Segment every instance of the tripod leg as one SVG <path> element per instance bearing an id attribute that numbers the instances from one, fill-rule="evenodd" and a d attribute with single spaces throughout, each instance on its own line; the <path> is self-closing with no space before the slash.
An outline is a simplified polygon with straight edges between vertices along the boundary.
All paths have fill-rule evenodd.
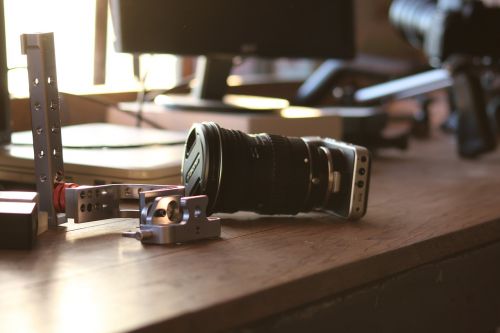
<path id="1" fill-rule="evenodd" d="M 489 118 L 486 109 L 486 102 L 479 75 L 467 69 L 463 69 L 454 73 L 454 80 L 453 89 L 458 115 L 457 133 L 458 151 L 461 156 L 467 158 L 472 158 L 476 157 L 480 154 L 488 152 L 496 148 L 496 135 L 493 129 L 492 119 Z"/>
<path id="2" fill-rule="evenodd" d="M 318 103 L 322 97 L 326 95 L 336 81 L 340 72 L 344 71 L 347 65 L 348 61 L 330 59 L 325 61 L 304 83 L 300 86 L 294 101 L 294 104 L 299 105 L 314 105 Z"/>

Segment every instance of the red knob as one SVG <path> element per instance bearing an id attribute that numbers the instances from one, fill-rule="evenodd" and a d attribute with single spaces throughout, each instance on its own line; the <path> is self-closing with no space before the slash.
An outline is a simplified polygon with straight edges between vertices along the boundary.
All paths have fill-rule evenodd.
<path id="1" fill-rule="evenodd" d="M 65 189 L 68 188 L 74 188 L 79 186 L 78 184 L 72 183 L 56 183 L 54 187 L 53 196 L 54 207 L 57 213 L 60 213 L 65 212 Z"/>

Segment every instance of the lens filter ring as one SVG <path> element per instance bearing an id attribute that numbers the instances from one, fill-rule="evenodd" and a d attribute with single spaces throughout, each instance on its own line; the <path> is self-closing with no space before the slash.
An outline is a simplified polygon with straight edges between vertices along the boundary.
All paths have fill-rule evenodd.
<path id="1" fill-rule="evenodd" d="M 222 171 L 222 146 L 221 141 L 220 128 L 216 123 L 210 122 L 203 123 L 194 125 L 189 132 L 185 147 L 185 153 L 183 158 L 182 169 L 183 182 L 185 187 L 186 196 L 205 194 L 209 197 L 209 202 L 207 208 L 207 214 L 211 214 L 219 196 Z"/>

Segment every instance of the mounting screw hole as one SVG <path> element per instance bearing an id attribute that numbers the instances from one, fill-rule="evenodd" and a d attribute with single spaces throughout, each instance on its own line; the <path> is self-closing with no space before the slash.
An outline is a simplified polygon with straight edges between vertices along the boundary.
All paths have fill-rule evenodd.
<path id="1" fill-rule="evenodd" d="M 170 201 L 168 204 L 166 212 L 166 216 L 172 221 L 177 219 L 179 215 L 179 206 L 177 202 L 175 201 Z"/>
<path id="2" fill-rule="evenodd" d="M 195 218 L 199 218 L 202 214 L 202 211 L 200 207 L 198 206 L 196 206 L 194 210 L 194 216 Z"/>
<path id="3" fill-rule="evenodd" d="M 155 217 L 165 217 L 167 214 L 167 210 L 163 209 L 157 209 L 154 214 Z"/>
<path id="4" fill-rule="evenodd" d="M 53 101 L 51 101 L 50 104 L 50 108 L 52 111 L 56 111 L 57 109 L 57 102 Z"/>

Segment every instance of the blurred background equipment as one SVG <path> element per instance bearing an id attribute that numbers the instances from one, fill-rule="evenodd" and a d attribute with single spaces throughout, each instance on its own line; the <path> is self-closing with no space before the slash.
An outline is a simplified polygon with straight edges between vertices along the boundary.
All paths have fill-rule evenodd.
<path id="1" fill-rule="evenodd" d="M 410 122 L 410 129 L 405 133 L 388 137 L 382 130 L 392 120 L 403 118 L 392 113 L 385 115 L 385 125 L 380 127 L 382 116 L 373 114 L 362 120 L 377 125 L 380 131 L 370 137 L 370 148 L 378 148 L 386 146 L 405 147 L 410 133 L 418 137 L 429 136 L 432 118 L 429 111 L 437 96 L 433 91 L 444 90 L 449 96 L 445 98 L 450 109 L 450 117 L 442 126 L 445 130 L 455 132 L 457 137 L 457 150 L 462 157 L 471 158 L 495 149 L 500 106 L 499 100 L 500 82 L 499 78 L 500 40 L 500 9 L 496 1 L 436 0 L 422 0 L 418 1 L 396 0 L 370 2 L 369 9 L 357 4 L 357 45 L 360 52 L 354 60 L 327 60 L 314 71 L 299 88 L 293 103 L 310 106 L 382 106 L 386 110 L 389 101 L 412 98 L 420 103 L 420 109 L 414 111 L 410 117 L 405 116 Z M 393 40 L 397 30 L 414 48 L 414 52 Z M 362 145 L 367 136 L 359 131 L 348 139 Z M 351 118 L 350 122 L 357 122 L 361 118 L 345 113 L 343 120 Z M 431 67 L 442 68 L 430 71 Z M 391 32 L 390 23 L 394 26 Z M 381 14 L 386 9 L 386 15 Z"/>
<path id="2" fill-rule="evenodd" d="M 485 5 L 482 1 L 452 0 L 423 0 L 417 1 L 397 0 L 392 3 L 390 10 L 390 18 L 394 26 L 398 28 L 409 42 L 415 47 L 423 50 L 430 64 L 435 67 L 444 66 L 449 70 L 453 80 L 452 92 L 453 96 L 451 107 L 454 112 L 449 123 L 457 136 L 459 154 L 464 157 L 471 158 L 490 151 L 496 147 L 497 123 L 499 109 L 497 100 L 499 95 L 498 76 L 500 64 L 500 8 Z"/>
<path id="3" fill-rule="evenodd" d="M 216 2 L 144 0 L 139 2 L 134 0 L 111 0 L 111 9 L 116 36 L 116 48 L 122 52 L 139 53 L 165 53 L 181 55 L 200 55 L 196 70 L 196 84 L 190 96 L 169 96 L 168 106 L 186 109 L 221 110 L 227 109 L 238 110 L 274 110 L 283 108 L 283 103 L 267 99 L 252 99 L 226 95 L 228 76 L 233 66 L 233 57 L 244 56 L 307 58 L 350 58 L 354 56 L 354 25 L 352 1 L 346 0 L 325 2 L 320 0 L 308 1 L 298 0 L 290 1 L 285 0 L 271 1 L 259 0 L 249 3 L 229 0 Z"/>
<path id="4" fill-rule="evenodd" d="M 411 45 L 424 51 L 431 65 L 435 67 L 439 66 L 451 56 L 456 55 L 475 57 L 487 57 L 500 58 L 500 45 L 499 41 L 500 31 L 500 9 L 487 7 L 480 1 L 458 0 L 394 0 L 390 9 L 390 19 L 394 26 L 399 29 Z"/>

